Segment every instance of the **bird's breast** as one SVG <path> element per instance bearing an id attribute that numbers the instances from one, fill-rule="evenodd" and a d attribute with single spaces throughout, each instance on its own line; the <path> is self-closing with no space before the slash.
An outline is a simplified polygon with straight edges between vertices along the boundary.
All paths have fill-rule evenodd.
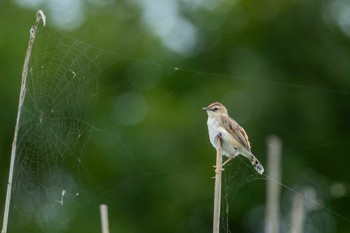
<path id="1" fill-rule="evenodd" d="M 220 121 L 214 118 L 208 118 L 208 128 L 210 141 L 212 145 L 216 148 L 217 142 L 217 136 L 220 135 L 223 137 L 226 136 L 225 133 L 226 135 L 225 131 L 220 124 Z"/>
<path id="2" fill-rule="evenodd" d="M 214 148 L 217 148 L 217 136 L 221 134 L 222 142 L 222 149 L 223 155 L 228 156 L 235 155 L 237 154 L 237 150 L 233 147 L 234 143 L 234 138 L 230 134 L 220 123 L 221 121 L 216 119 L 212 119 L 208 118 L 208 128 L 210 141 Z"/>

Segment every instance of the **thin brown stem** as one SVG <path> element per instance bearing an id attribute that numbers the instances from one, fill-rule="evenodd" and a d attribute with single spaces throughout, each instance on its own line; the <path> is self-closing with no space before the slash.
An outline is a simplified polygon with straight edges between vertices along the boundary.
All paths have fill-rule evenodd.
<path id="1" fill-rule="evenodd" d="M 102 233 L 109 233 L 109 228 L 108 213 L 108 209 L 107 205 L 103 204 L 101 204 L 100 207 L 101 224 Z"/>
<path id="2" fill-rule="evenodd" d="M 281 180 L 281 159 L 282 143 L 280 139 L 276 136 L 271 136 L 267 139 L 268 153 L 267 169 L 269 177 L 270 177 L 274 180 L 268 179 L 266 185 L 267 185 L 266 189 L 267 193 L 266 216 L 265 233 L 279 233 L 280 203 L 279 205 L 280 199 L 281 186 L 278 184 Z"/>
<path id="3" fill-rule="evenodd" d="M 222 175 L 222 151 L 221 138 L 217 136 L 217 149 L 216 147 L 217 154 L 216 159 L 215 180 L 214 201 L 214 207 L 213 228 L 213 233 L 219 233 L 220 227 L 220 215 L 221 199 L 221 195 Z"/>
<path id="4" fill-rule="evenodd" d="M 27 77 L 32 48 L 34 43 L 40 20 L 42 20 L 45 26 L 45 20 L 46 18 L 43 12 L 39 10 L 36 15 L 36 19 L 35 24 L 30 30 L 30 36 L 28 46 L 25 57 L 22 73 L 22 79 L 20 93 L 17 117 L 15 129 L 14 138 L 12 145 L 10 165 L 9 172 L 9 176 L 8 180 L 6 197 L 4 211 L 2 233 L 6 233 L 7 231 L 9 212 L 11 199 L 11 195 L 13 179 L 13 175 L 16 156 L 17 147 L 17 140 L 19 128 L 19 123 L 21 116 L 22 108 L 26 94 L 26 89 Z"/>

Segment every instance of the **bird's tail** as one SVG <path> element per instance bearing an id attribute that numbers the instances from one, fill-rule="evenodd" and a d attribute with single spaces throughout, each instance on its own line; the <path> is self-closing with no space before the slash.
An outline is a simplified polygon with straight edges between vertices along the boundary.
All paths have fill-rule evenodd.
<path id="1" fill-rule="evenodd" d="M 255 169 L 259 174 L 263 174 L 264 170 L 264 169 L 262 165 L 252 153 L 250 153 L 249 158 L 250 161 Z"/>

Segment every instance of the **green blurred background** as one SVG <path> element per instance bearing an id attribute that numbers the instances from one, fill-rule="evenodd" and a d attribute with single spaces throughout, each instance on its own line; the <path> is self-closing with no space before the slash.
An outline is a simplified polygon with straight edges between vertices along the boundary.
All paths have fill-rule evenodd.
<path id="1" fill-rule="evenodd" d="M 111 232 L 211 232 L 212 224 L 213 181 L 215 154 L 207 136 L 206 115 L 201 108 L 216 100 L 226 105 L 230 114 L 248 131 L 253 153 L 266 165 L 266 137 L 272 134 L 279 135 L 283 144 L 282 167 L 282 183 L 298 191 L 306 184 L 316 189 L 318 202 L 332 210 L 335 214 L 322 207 L 310 211 L 305 219 L 305 232 L 350 232 L 349 192 L 350 172 L 350 124 L 350 2 L 345 0 L 281 0 L 234 0 L 168 0 L 160 1 L 140 0 L 70 1 L 18 0 L 0 2 L 0 178 L 0 209 L 3 209 L 17 108 L 23 62 L 29 35 L 36 11 L 41 8 L 46 13 L 48 25 L 83 42 L 104 50 L 110 59 L 104 64 L 100 81 L 101 95 L 97 98 L 94 126 L 100 129 L 92 132 L 87 143 L 79 176 L 82 188 L 90 191 L 85 205 L 79 206 L 64 232 L 100 232 L 98 205 L 105 202 L 109 207 Z M 232 232 L 263 232 L 265 193 L 265 180 L 257 180 L 237 190 L 230 205 L 229 226 Z M 290 232 L 291 191 L 282 187 L 281 208 L 281 232 Z M 229 185 L 238 185 L 233 180 Z"/>

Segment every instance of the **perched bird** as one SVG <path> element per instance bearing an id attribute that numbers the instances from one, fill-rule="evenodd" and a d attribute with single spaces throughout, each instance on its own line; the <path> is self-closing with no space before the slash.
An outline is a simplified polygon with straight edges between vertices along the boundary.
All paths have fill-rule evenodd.
<path id="1" fill-rule="evenodd" d="M 224 105 L 218 102 L 214 102 L 207 107 L 201 108 L 206 111 L 208 115 L 207 123 L 208 127 L 210 141 L 214 148 L 217 148 L 217 141 L 219 136 L 221 141 L 222 153 L 223 155 L 229 157 L 223 164 L 223 166 L 237 155 L 241 154 L 249 159 L 253 166 L 260 175 L 265 171 L 262 165 L 251 152 L 251 148 L 249 140 L 247 135 L 244 129 L 234 120 L 228 115 L 228 112 Z"/>

